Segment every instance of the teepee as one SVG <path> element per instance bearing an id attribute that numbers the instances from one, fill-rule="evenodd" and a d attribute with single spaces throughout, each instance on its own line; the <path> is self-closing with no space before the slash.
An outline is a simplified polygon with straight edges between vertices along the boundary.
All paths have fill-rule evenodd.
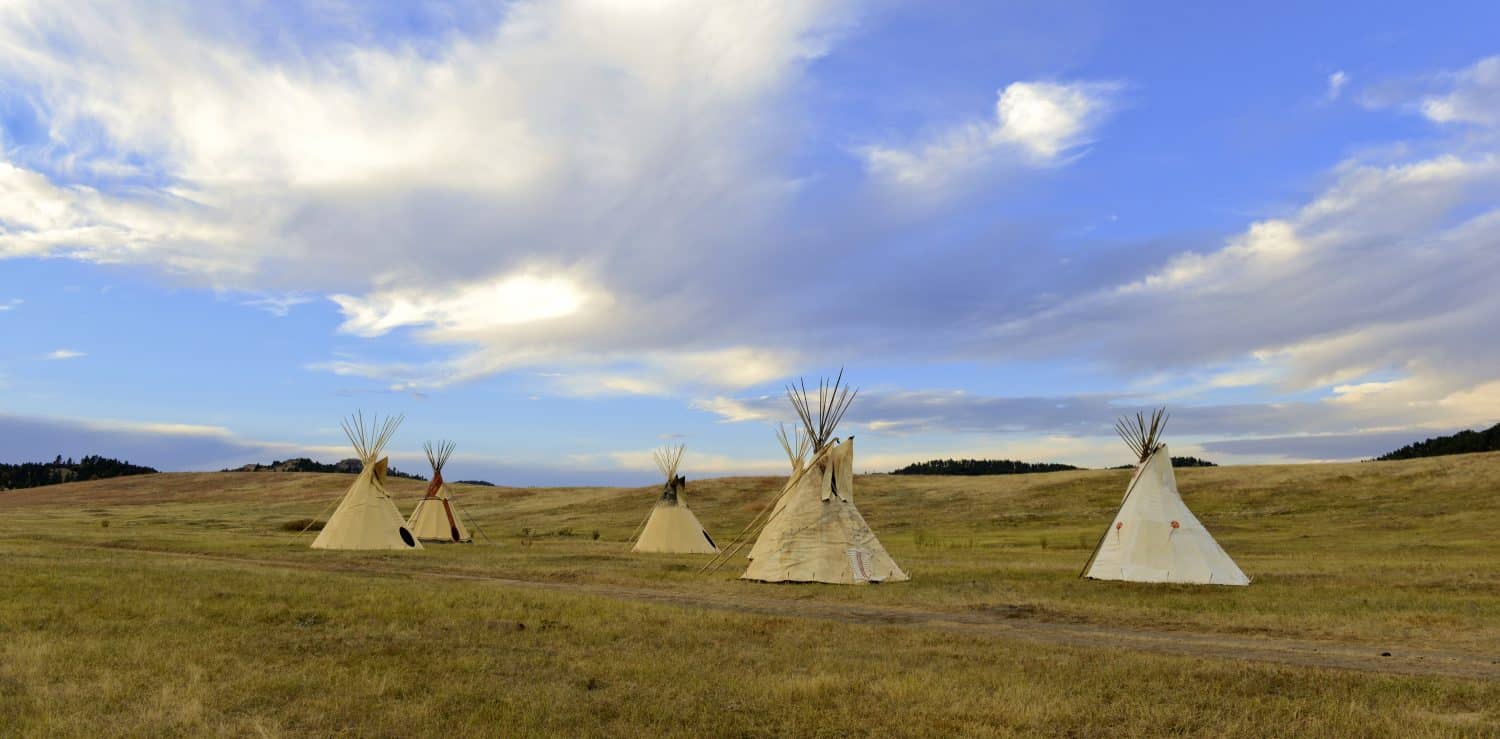
<path id="1" fill-rule="evenodd" d="M 655 553 L 712 554 L 720 551 L 711 537 L 687 505 L 684 495 L 686 479 L 677 474 L 684 449 L 683 445 L 665 447 L 654 453 L 656 463 L 665 478 L 662 494 L 656 502 L 633 547 L 632 552 Z"/>
<path id="2" fill-rule="evenodd" d="M 389 459 L 379 456 L 401 421 L 401 417 L 387 418 L 382 424 L 377 417 L 367 427 L 361 413 L 343 422 L 343 428 L 363 465 L 362 470 L 314 542 L 311 548 L 364 550 L 377 549 L 422 549 L 421 545 L 404 525 L 402 517 L 383 486 Z"/>
<path id="3" fill-rule="evenodd" d="M 442 440 L 435 445 L 431 442 L 424 443 L 424 448 L 433 471 L 425 496 L 419 501 L 407 522 L 407 527 L 419 541 L 459 542 L 472 542 L 472 537 L 452 504 L 450 491 L 442 476 L 442 470 L 454 450 L 454 442 Z"/>
<path id="4" fill-rule="evenodd" d="M 886 551 L 853 502 L 853 437 L 840 441 L 833 434 L 857 392 L 842 384 L 842 371 L 832 383 L 821 381 L 815 407 L 805 385 L 787 388 L 788 396 L 802 423 L 802 432 L 789 439 L 783 427 L 777 435 L 792 464 L 792 474 L 767 515 L 748 557 L 751 562 L 741 578 L 770 582 L 815 582 L 850 584 L 904 581 L 909 579 Z"/>
<path id="5" fill-rule="evenodd" d="M 1249 585 L 1249 580 L 1186 506 L 1177 489 L 1168 447 L 1159 440 L 1167 419 L 1164 409 L 1157 409 L 1148 420 L 1138 412 L 1133 424 L 1124 418 L 1117 422 L 1117 431 L 1140 460 L 1119 509 L 1080 576 L 1092 579 L 1194 584 Z"/>

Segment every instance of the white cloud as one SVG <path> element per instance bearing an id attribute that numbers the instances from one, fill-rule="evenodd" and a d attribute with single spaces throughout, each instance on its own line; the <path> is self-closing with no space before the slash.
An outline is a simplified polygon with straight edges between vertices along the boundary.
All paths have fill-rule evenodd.
<path id="1" fill-rule="evenodd" d="M 566 360 L 573 369 L 565 373 L 546 372 L 536 373 L 556 393 L 572 396 L 643 395 L 664 396 L 696 388 L 740 389 L 784 377 L 790 372 L 791 358 L 784 353 L 741 347 L 702 351 L 560 353 L 544 351 L 508 350 L 494 346 L 423 364 L 393 363 L 344 359 L 318 363 L 312 368 L 348 377 L 360 377 L 386 382 L 392 390 L 432 389 L 525 368 L 552 366 Z"/>
<path id="2" fill-rule="evenodd" d="M 646 7 L 607 0 L 510 3 L 491 27 L 450 32 L 410 45 L 284 42 L 274 55 L 245 41 L 243 9 L 212 13 L 151 3 L 86 6 L 18 1 L 0 19 L 0 81 L 23 91 L 53 143 L 9 148 L 0 175 L 0 257 L 49 256 L 153 265 L 219 288 L 249 293 L 248 303 L 279 315 L 307 295 L 331 295 L 345 313 L 343 332 L 371 337 L 409 326 L 422 341 L 478 346 L 478 351 L 429 363 L 420 381 L 453 382 L 537 361 L 602 363 L 627 353 L 693 356 L 734 351 L 746 342 L 704 329 L 722 313 L 747 316 L 735 303 L 705 310 L 705 296 L 726 297 L 769 272 L 768 218 L 795 190 L 795 177 L 776 171 L 786 90 L 848 23 L 842 1 L 786 4 L 668 0 Z M 94 177 L 142 176 L 168 185 L 87 187 L 68 183 L 86 173 Z M 344 361 L 320 364 L 345 373 L 395 375 L 394 368 Z"/>
<path id="3" fill-rule="evenodd" d="M 1012 83 L 1000 95 L 996 108 L 998 125 L 989 134 L 993 142 L 1015 144 L 1037 159 L 1050 162 L 1067 150 L 1082 144 L 1089 130 L 1107 110 L 1117 86 L 1106 83 L 1057 83 Z"/>
<path id="4" fill-rule="evenodd" d="M 0 23 L 0 78 L 23 90 L 51 133 L 52 145 L 13 147 L 0 175 L 0 256 L 52 256 L 158 265 L 224 288 L 246 289 L 256 305 L 277 312 L 289 305 L 260 295 L 338 294 L 352 315 L 344 327 L 364 336 L 431 321 L 436 341 L 447 331 L 482 330 L 510 318 L 561 313 L 571 305 L 564 285 L 498 285 L 518 274 L 595 277 L 600 295 L 619 294 L 638 325 L 656 320 L 666 260 L 687 271 L 697 262 L 752 259 L 763 244 L 746 229 L 793 187 L 764 154 L 781 144 L 775 116 L 784 89 L 846 23 L 844 4 L 664 1 L 643 7 L 606 0 L 559 0 L 510 3 L 492 27 L 446 34 L 421 45 L 369 46 L 313 42 L 274 57 L 222 29 L 240 24 L 234 9 L 222 16 L 152 3 L 66 8 L 53 3 L 11 3 Z M 164 186 L 101 189 L 65 184 L 69 174 L 126 160 L 148 160 Z M 511 303 L 488 306 L 496 291 L 513 296 Z M 496 319 L 474 314 L 482 307 L 496 307 Z M 711 243 L 713 253 L 683 255 Z"/>
<path id="5" fill-rule="evenodd" d="M 775 416 L 762 405 L 751 405 L 745 401 L 723 396 L 694 400 L 691 407 L 719 416 L 723 423 L 733 423 L 751 421 L 770 420 Z"/>
<path id="6" fill-rule="evenodd" d="M 1500 126 L 1500 56 L 1493 56 L 1481 60 L 1467 69 L 1443 77 L 1449 89 L 1445 92 L 1424 97 L 1418 105 L 1423 115 L 1436 123 L 1467 123 L 1493 127 Z"/>
<path id="7" fill-rule="evenodd" d="M 394 288 L 359 297 L 348 295 L 333 295 L 330 299 L 338 305 L 346 318 L 339 331 L 367 337 L 378 336 L 403 326 L 431 326 L 434 335 L 454 339 L 517 324 L 524 324 L 573 315 L 591 301 L 601 310 L 609 301 L 606 296 L 594 295 L 567 277 L 520 273 L 478 283 L 456 285 L 439 292 L 415 288 Z"/>
<path id="8" fill-rule="evenodd" d="M 44 176 L 0 159 L 0 248 L 0 258 L 58 256 L 105 263 L 150 260 L 171 271 L 224 273 L 241 273 L 245 265 L 229 263 L 199 250 L 219 239 L 235 240 L 238 236 L 231 228 L 205 220 L 195 202 L 166 193 L 144 194 L 132 197 L 111 197 L 84 185 L 56 186 Z"/>
<path id="9" fill-rule="evenodd" d="M 1332 185 L 1292 214 L 1255 223 L 1214 251 L 1181 253 L 1139 278 L 1004 325 L 996 334 L 1016 351 L 1048 351 L 1060 345 L 1087 342 L 1123 368 L 1163 374 L 1158 384 L 1192 386 L 1194 368 L 1213 363 L 1243 363 L 1243 367 L 1196 388 L 1263 387 L 1275 391 L 1328 393 L 1315 406 L 1322 417 L 1301 415 L 1284 420 L 1286 430 L 1318 428 L 1330 435 L 1418 428 L 1445 431 L 1493 419 L 1486 389 L 1495 386 L 1500 346 L 1483 340 L 1500 308 L 1500 299 L 1491 286 L 1500 282 L 1500 218 L 1500 156 L 1478 151 L 1467 156 L 1445 155 L 1396 164 L 1374 165 L 1352 161 L 1337 167 Z"/>
<path id="10" fill-rule="evenodd" d="M 11 299 L 0 303 L 0 312 L 13 310 L 23 304 L 23 299 L 15 298 L 17 299 Z"/>
<path id="11" fill-rule="evenodd" d="M 909 148 L 879 145 L 866 147 L 860 151 L 871 176 L 890 185 L 917 190 L 940 190 L 1003 159 L 1027 166 L 1054 165 L 1063 155 L 1088 142 L 1090 134 L 1110 110 L 1119 86 L 1113 83 L 1089 82 L 1056 83 L 1040 82 L 1014 82 L 999 92 L 993 120 L 971 121 L 954 126 L 922 144 Z"/>
<path id="12" fill-rule="evenodd" d="M 77 351 L 69 349 L 59 349 L 47 354 L 45 358 L 49 360 L 64 360 L 78 358 L 86 356 L 84 352 Z"/>
<path id="13" fill-rule="evenodd" d="M 1326 95 L 1329 100 L 1337 100 L 1340 96 L 1349 79 L 1347 74 L 1342 70 L 1338 70 L 1328 76 Z"/>
<path id="14" fill-rule="evenodd" d="M 147 3 L 98 6 L 20 3 L 0 23 L 0 45 L 17 52 L 0 60 L 0 79 L 24 90 L 55 144 L 9 149 L 9 183 L 35 205 L 0 197 L 0 240 L 0 256 L 52 256 L 153 265 L 246 296 L 246 302 L 279 316 L 304 296 L 331 296 L 343 313 L 342 332 L 369 338 L 408 328 L 417 341 L 452 346 L 415 365 L 345 356 L 312 365 L 318 369 L 378 380 L 399 389 L 448 385 L 519 368 L 547 365 L 581 370 L 568 392 L 660 393 L 684 387 L 741 388 L 782 376 L 809 347 L 829 348 L 776 316 L 807 311 L 825 299 L 788 282 L 784 267 L 815 249 L 780 223 L 805 175 L 781 170 L 800 123 L 789 95 L 809 61 L 824 53 L 853 14 L 842 3 L 662 2 L 648 9 L 601 0 L 561 0 L 510 4 L 492 26 L 409 45 L 279 42 L 274 54 L 245 41 L 237 9 L 213 14 Z M 1018 82 L 999 92 L 993 122 L 980 126 L 983 150 L 1026 167 L 1056 164 L 1085 142 L 1113 96 L 1112 84 Z M 69 183 L 85 171 L 167 184 L 87 187 Z"/>
<path id="15" fill-rule="evenodd" d="M 612 360 L 613 371 L 583 371 L 568 374 L 557 379 L 553 385 L 570 395 L 669 395 L 694 388 L 718 388 L 737 389 L 759 385 L 786 377 L 791 372 L 792 360 L 786 353 L 743 347 L 729 347 L 722 350 L 663 352 L 636 357 L 617 357 Z"/>

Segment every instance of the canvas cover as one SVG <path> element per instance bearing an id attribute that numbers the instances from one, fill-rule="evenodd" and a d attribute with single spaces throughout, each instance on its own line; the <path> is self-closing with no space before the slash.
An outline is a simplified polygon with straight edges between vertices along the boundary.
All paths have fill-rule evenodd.
<path id="1" fill-rule="evenodd" d="M 1184 503 L 1178 491 L 1168 449 L 1162 444 L 1137 470 L 1128 487 L 1119 509 L 1085 570 L 1084 576 L 1093 579 L 1144 582 L 1233 585 L 1249 585 L 1249 580 L 1218 544 Z"/>
<path id="2" fill-rule="evenodd" d="M 653 509 L 633 548 L 633 552 L 652 553 L 713 554 L 720 551 L 713 540 L 687 505 L 684 497 L 685 479 L 676 477 L 668 483 Z"/>
<path id="3" fill-rule="evenodd" d="M 366 464 L 314 542 L 311 548 L 326 549 L 367 550 L 393 549 L 397 550 L 422 549 L 421 545 L 405 526 L 405 522 L 383 486 L 388 460 L 383 458 L 373 464 Z"/>
<path id="4" fill-rule="evenodd" d="M 750 563 L 742 578 L 770 582 L 817 582 L 843 584 L 904 581 L 910 579 L 885 550 L 856 507 L 853 498 L 853 437 L 841 443 L 831 443 L 789 479 L 788 488 L 776 503 L 749 555 Z"/>
<path id="5" fill-rule="evenodd" d="M 441 470 L 435 470 L 424 498 L 420 500 L 407 522 L 407 529 L 420 541 L 469 542 L 473 539 L 452 503 L 449 488 L 442 479 Z"/>

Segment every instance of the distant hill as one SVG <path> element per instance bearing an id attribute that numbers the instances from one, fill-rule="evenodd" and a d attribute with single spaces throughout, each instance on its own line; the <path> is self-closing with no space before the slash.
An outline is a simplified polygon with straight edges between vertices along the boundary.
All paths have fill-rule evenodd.
<path id="1" fill-rule="evenodd" d="M 76 463 L 70 458 L 65 461 L 59 454 L 53 462 L 9 464 L 0 464 L 0 490 L 28 488 L 71 482 L 78 482 L 141 474 L 154 474 L 160 471 L 149 467 L 134 465 L 124 461 L 92 455 L 84 457 Z"/>
<path id="2" fill-rule="evenodd" d="M 1018 474 L 1075 470 L 1081 469 L 1071 465 L 1056 463 L 1032 463 L 1010 460 L 982 460 L 966 459 L 960 460 L 946 459 L 915 463 L 896 470 L 891 473 L 901 475 L 964 475 L 968 476 L 985 475 Z"/>
<path id="3" fill-rule="evenodd" d="M 1464 430 L 1451 435 L 1430 438 L 1424 441 L 1411 444 L 1376 458 L 1379 461 L 1386 461 L 1492 451 L 1500 451 L 1500 422 L 1488 429 L 1482 431 Z"/>
<path id="4" fill-rule="evenodd" d="M 309 458 L 293 458 L 286 460 L 276 460 L 269 464 L 250 463 L 237 468 L 221 470 L 225 472 L 300 472 L 345 473 L 358 474 L 362 468 L 362 462 L 356 458 L 348 458 L 332 464 L 321 463 Z M 425 481 L 427 478 L 419 475 L 402 472 L 392 466 L 387 469 L 387 476 Z"/>
<path id="5" fill-rule="evenodd" d="M 491 482 L 483 480 L 459 480 L 453 484 L 459 484 L 490 487 L 495 487 L 496 485 Z"/>

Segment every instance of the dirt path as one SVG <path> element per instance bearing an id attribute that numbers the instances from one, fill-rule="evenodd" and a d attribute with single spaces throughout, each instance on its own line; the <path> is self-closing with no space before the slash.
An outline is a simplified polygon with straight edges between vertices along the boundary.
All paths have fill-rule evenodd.
<path id="1" fill-rule="evenodd" d="M 342 562 L 310 562 L 131 547 L 46 543 L 67 548 L 190 559 L 243 566 L 390 577 L 422 577 L 487 583 L 509 588 L 598 596 L 626 601 L 776 617 L 820 619 L 855 624 L 925 629 L 1073 647 L 1123 649 L 1168 655 L 1238 660 L 1319 668 L 1343 669 L 1392 674 L 1500 680 L 1500 655 L 1411 649 L 1270 637 L 1157 630 L 1090 624 L 1068 624 L 1036 620 L 1019 609 L 992 609 L 980 612 L 950 612 L 898 607 L 695 593 L 655 588 L 601 584 L 523 580 L 475 574 L 400 568 Z"/>

